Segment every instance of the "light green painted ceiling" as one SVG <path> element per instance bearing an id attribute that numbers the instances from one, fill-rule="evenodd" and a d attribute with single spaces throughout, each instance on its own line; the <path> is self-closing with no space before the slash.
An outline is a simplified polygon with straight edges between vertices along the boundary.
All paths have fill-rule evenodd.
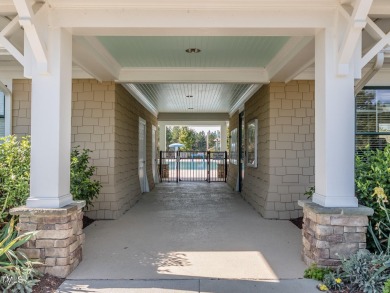
<path id="1" fill-rule="evenodd" d="M 105 47 L 122 67 L 265 67 L 287 41 L 290 37 L 227 37 L 221 36 L 215 37 L 209 36 L 193 37 L 144 37 L 102 36 L 98 38 Z M 184 51 L 189 48 L 198 48 L 202 50 L 199 54 L 189 54 Z"/>

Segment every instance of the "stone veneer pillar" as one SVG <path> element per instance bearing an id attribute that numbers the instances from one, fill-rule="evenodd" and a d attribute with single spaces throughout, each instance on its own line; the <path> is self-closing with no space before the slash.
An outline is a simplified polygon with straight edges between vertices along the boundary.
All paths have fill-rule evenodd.
<path id="1" fill-rule="evenodd" d="M 340 265 L 340 257 L 346 257 L 362 249 L 366 249 L 366 237 L 368 222 L 368 216 L 373 215 L 374 211 L 370 208 L 364 206 L 360 206 L 356 208 L 331 208 L 323 207 L 309 200 L 302 200 L 298 202 L 303 208 L 304 218 L 304 222 L 302 230 L 303 238 L 303 247 L 302 256 L 305 263 L 309 265 L 315 262 L 318 266 L 329 267 Z"/>
<path id="2" fill-rule="evenodd" d="M 82 225 L 83 213 L 82 209 L 85 205 L 85 201 L 78 201 L 61 208 L 52 209 L 48 208 L 28 208 L 24 206 L 15 208 L 10 211 L 11 215 L 19 215 L 19 225 L 20 233 L 39 230 L 38 234 L 30 240 L 19 250 L 23 252 L 31 259 L 37 260 L 43 264 L 38 270 L 58 277 L 65 278 L 75 269 L 82 259 L 82 252 L 85 236 L 82 229 Z"/>

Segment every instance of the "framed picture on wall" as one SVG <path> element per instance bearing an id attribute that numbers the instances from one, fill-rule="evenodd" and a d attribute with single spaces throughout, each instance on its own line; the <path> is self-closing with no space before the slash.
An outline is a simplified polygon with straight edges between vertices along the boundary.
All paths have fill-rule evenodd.
<path id="1" fill-rule="evenodd" d="M 257 168 L 257 148 L 258 128 L 258 120 L 256 119 L 252 119 L 254 120 L 249 121 L 247 125 L 247 166 L 250 167 Z"/>
<path id="2" fill-rule="evenodd" d="M 237 165 L 238 159 L 238 141 L 237 128 L 236 128 L 231 131 L 230 144 L 230 163 L 233 164 Z"/>

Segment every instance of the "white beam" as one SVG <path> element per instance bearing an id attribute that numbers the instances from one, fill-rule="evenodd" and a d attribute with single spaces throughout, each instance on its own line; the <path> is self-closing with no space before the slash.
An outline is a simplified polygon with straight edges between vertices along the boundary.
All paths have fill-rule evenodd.
<path id="1" fill-rule="evenodd" d="M 97 9 L 51 9 L 51 25 L 61 27 L 72 28 L 73 34 L 118 35 L 146 34 L 150 30 L 161 35 L 168 34 L 177 27 L 184 33 L 193 32 L 198 30 L 197 34 L 206 34 L 211 30 L 222 33 L 230 28 L 235 28 L 234 31 L 241 30 L 261 30 L 259 32 L 266 32 L 281 35 L 284 29 L 284 35 L 288 34 L 293 31 L 302 35 L 302 31 L 314 33 L 317 28 L 326 27 L 332 25 L 335 6 L 330 8 L 304 9 L 297 7 L 271 7 L 255 10 L 201 10 L 175 9 L 169 10 L 165 8 L 163 12 L 159 9 L 117 9 L 113 8 Z M 101 27 L 104 19 L 104 28 Z"/>
<path id="2" fill-rule="evenodd" d="M 125 8 L 128 9 L 151 9 L 155 8 L 164 9 L 181 9 L 190 10 L 194 9 L 221 10 L 231 10 L 260 9 L 266 9 L 270 7 L 279 8 L 296 9 L 319 8 L 335 7 L 338 5 L 332 0 L 287 0 L 266 0 L 268 1 L 250 0 L 243 1 L 237 0 L 215 0 L 211 1 L 205 0 L 194 1 L 172 0 L 164 0 L 163 2 L 159 0 L 131 0 L 133 1 L 123 0 L 100 1 L 92 0 L 69 0 L 65 1 L 61 0 L 51 0 L 50 2 L 52 6 L 56 8 L 69 9 L 81 8 L 88 9 L 110 9 L 114 8 L 121 9 Z"/>
<path id="3" fill-rule="evenodd" d="M 287 83 L 289 82 L 298 76 L 310 67 L 315 64 L 315 58 L 311 58 L 310 60 L 305 63 L 300 67 L 292 74 L 285 80 L 285 83 Z M 314 71 L 312 77 L 307 79 L 314 79 Z"/>
<path id="4" fill-rule="evenodd" d="M 119 76 L 120 69 L 120 65 L 116 61 L 111 55 L 95 37 L 74 37 L 73 42 L 73 61 L 84 70 L 89 74 L 95 78 L 100 81 L 117 80 Z"/>
<path id="5" fill-rule="evenodd" d="M 240 107 L 244 105 L 246 101 L 247 101 L 261 88 L 262 84 L 253 84 L 255 85 L 251 85 L 246 92 L 242 95 L 238 101 L 234 104 L 229 112 L 229 115 L 232 116 Z"/>
<path id="6" fill-rule="evenodd" d="M 268 72 L 269 78 L 270 80 L 290 62 L 312 39 L 312 37 L 291 37 L 283 47 L 274 57 L 268 64 L 266 67 L 266 71 Z"/>
<path id="7" fill-rule="evenodd" d="M 20 28 L 19 20 L 19 16 L 15 16 L 7 25 L 1 32 L 4 37 L 8 37 L 12 35 L 14 32 Z"/>
<path id="8" fill-rule="evenodd" d="M 229 120 L 229 113 L 159 113 L 158 118 L 159 121 L 164 121 L 165 125 L 180 125 L 177 121 L 186 121 L 187 124 L 182 125 L 189 125 L 193 126 L 200 125 L 215 125 L 220 123 L 216 121 L 225 121 L 225 122 Z"/>
<path id="9" fill-rule="evenodd" d="M 385 57 L 383 52 L 379 52 L 377 56 L 376 61 L 373 66 L 369 71 L 365 73 L 361 79 L 355 84 L 355 97 L 359 92 L 376 74 L 382 67 L 383 66 Z"/>
<path id="10" fill-rule="evenodd" d="M 158 111 L 155 105 L 152 104 L 147 97 L 146 97 L 132 84 L 126 83 L 122 83 L 123 87 L 139 102 L 148 110 L 155 116 L 157 117 L 158 113 Z"/>
<path id="11" fill-rule="evenodd" d="M 361 33 L 362 29 L 366 26 L 366 21 L 370 7 L 371 7 L 373 0 L 356 0 L 354 9 L 350 20 L 348 26 L 345 37 L 343 39 L 342 44 L 339 50 L 339 63 L 338 74 L 348 74 L 348 72 L 345 72 L 345 68 L 349 68 L 348 64 L 350 63 L 355 51 L 355 48 L 358 43 Z"/>
<path id="12" fill-rule="evenodd" d="M 148 68 L 128 67 L 126 68 L 122 68 L 120 72 L 118 82 L 125 82 L 138 83 L 142 82 L 155 83 L 230 83 L 269 83 L 268 72 L 263 68 L 229 68 L 225 67 L 217 68 L 192 68 L 176 67 L 174 68 L 170 67 Z"/>
<path id="13" fill-rule="evenodd" d="M 295 55 L 293 59 L 288 62 L 283 68 L 284 69 L 280 71 L 270 80 L 277 82 L 287 82 L 293 79 L 304 70 L 314 62 L 315 41 L 313 37 L 312 40 Z"/>
<path id="14" fill-rule="evenodd" d="M 387 17 L 390 15 L 390 8 L 389 1 L 387 0 L 375 0 L 370 10 L 369 15 L 370 15 L 374 18 L 378 18 Z"/>
<path id="15" fill-rule="evenodd" d="M 38 65 L 40 72 L 48 72 L 48 66 L 46 52 L 39 35 L 33 19 L 38 17 L 34 13 L 30 4 L 26 2 L 29 0 L 13 0 L 19 17 L 19 23 L 23 28 L 26 36 L 29 42 L 30 46 Z M 46 7 L 46 9 L 41 8 L 36 14 L 42 14 L 39 16 L 47 17 L 47 6 L 45 5 L 42 7 Z"/>
<path id="16" fill-rule="evenodd" d="M 16 59 L 22 66 L 24 63 L 24 57 L 20 51 L 2 34 L 4 33 L 0 33 L 0 44 Z"/>
<path id="17" fill-rule="evenodd" d="M 360 66 L 362 68 L 370 62 L 385 46 L 390 45 L 390 32 L 389 32 L 366 53 L 362 58 Z"/>
<path id="18" fill-rule="evenodd" d="M 385 37 L 385 33 L 380 29 L 378 25 L 376 25 L 368 16 L 367 20 L 367 24 L 365 28 L 365 30 L 375 41 L 379 41 L 383 38 Z"/>

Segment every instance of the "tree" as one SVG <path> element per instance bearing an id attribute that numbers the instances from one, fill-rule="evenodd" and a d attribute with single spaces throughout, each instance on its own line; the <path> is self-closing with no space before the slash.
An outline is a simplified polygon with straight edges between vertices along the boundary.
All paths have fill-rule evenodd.
<path id="1" fill-rule="evenodd" d="M 195 146 L 196 138 L 196 132 L 192 129 L 187 127 L 183 127 L 180 129 L 179 136 L 179 141 L 180 143 L 184 144 L 184 150 L 189 151 L 193 150 Z"/>

